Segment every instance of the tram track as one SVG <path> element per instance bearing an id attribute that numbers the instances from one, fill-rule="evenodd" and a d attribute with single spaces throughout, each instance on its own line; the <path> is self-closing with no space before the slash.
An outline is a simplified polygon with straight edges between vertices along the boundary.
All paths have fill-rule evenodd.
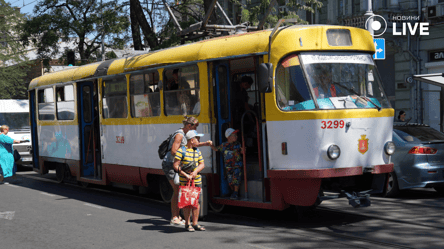
<path id="1" fill-rule="evenodd" d="M 351 212 L 349 212 L 337 209 L 319 207 L 316 209 L 326 212 L 334 213 L 339 214 L 345 214 L 359 217 L 363 217 L 368 218 L 380 220 L 392 222 L 421 227 L 426 228 L 433 228 L 437 229 L 444 230 L 444 226 L 437 226 L 429 224 L 420 224 L 422 223 L 408 221 L 391 218 L 382 217 L 374 215 L 365 214 L 359 213 L 359 214 Z"/>
<path id="2" fill-rule="evenodd" d="M 297 228 L 298 222 L 285 222 L 283 226 L 291 229 L 290 233 L 300 236 L 309 237 L 315 240 L 322 240 L 326 242 L 334 243 L 355 248 L 396 248 L 407 249 L 416 248 L 394 243 L 384 241 L 366 238 L 354 235 L 322 230 L 322 228 L 301 227 Z M 414 222 L 401 221 L 396 219 L 386 218 L 365 214 L 358 214 L 350 212 L 328 208 L 318 207 L 319 211 L 331 213 L 369 218 L 404 224 L 429 228 L 444 229 L 444 227 L 434 226 L 421 224 Z M 132 193 L 126 193 L 122 191 L 115 191 L 92 186 L 87 189 L 126 197 L 135 198 L 139 200 L 147 201 L 164 204 L 164 202 L 150 197 L 138 195 L 136 192 Z M 264 220 L 260 218 L 237 214 L 229 213 L 218 213 L 208 210 L 211 215 L 225 219 L 234 219 L 243 223 L 246 221 L 257 223 L 259 222 L 263 225 Z M 29 178 L 50 183 L 59 184 L 56 180 L 37 176 L 21 175 L 22 177 Z M 282 222 L 278 219 L 266 220 L 269 227 L 282 228 Z M 84 188 L 72 182 L 67 182 L 66 185 L 78 188 Z M 335 238 L 343 239 L 345 241 L 337 241 Z M 321 238 L 318 235 L 326 236 Z"/>
<path id="3" fill-rule="evenodd" d="M 413 203 L 403 200 L 396 200 L 388 198 L 378 197 L 371 197 L 372 201 L 375 202 L 380 202 L 397 204 L 408 205 L 419 207 L 420 207 L 436 208 L 440 206 L 432 205 L 417 203 Z M 444 198 L 440 198 L 440 199 L 444 199 Z M 444 203 L 443 204 L 444 206 Z"/>

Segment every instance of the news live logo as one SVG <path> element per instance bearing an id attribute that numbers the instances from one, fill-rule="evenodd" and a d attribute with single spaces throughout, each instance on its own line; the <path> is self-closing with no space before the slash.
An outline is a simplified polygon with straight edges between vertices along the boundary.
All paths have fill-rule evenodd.
<path id="1" fill-rule="evenodd" d="M 416 23 L 404 22 L 398 23 L 395 21 L 415 21 L 419 20 L 419 16 L 394 16 L 392 19 L 392 25 L 393 25 L 392 29 L 393 35 L 397 36 L 410 34 L 411 35 L 415 35 L 419 32 L 419 35 L 429 35 L 429 22 L 414 22 Z M 388 25 L 386 20 L 382 16 L 378 15 L 373 15 L 366 19 L 365 25 L 365 29 L 373 31 L 373 36 L 376 37 L 383 35 L 387 30 Z"/>

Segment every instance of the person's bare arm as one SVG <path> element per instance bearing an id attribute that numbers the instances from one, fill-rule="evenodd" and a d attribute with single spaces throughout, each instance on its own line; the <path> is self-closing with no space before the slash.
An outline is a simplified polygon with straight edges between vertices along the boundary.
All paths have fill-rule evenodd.
<path id="1" fill-rule="evenodd" d="M 172 157 L 173 155 L 174 157 L 177 151 L 180 147 L 181 141 L 182 141 L 183 135 L 179 133 L 177 133 L 174 140 L 171 150 Z"/>

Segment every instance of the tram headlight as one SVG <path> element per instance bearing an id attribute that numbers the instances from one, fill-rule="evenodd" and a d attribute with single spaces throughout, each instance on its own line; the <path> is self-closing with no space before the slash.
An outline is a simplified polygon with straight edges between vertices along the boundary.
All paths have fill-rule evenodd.
<path id="1" fill-rule="evenodd" d="M 338 146 L 334 144 L 328 147 L 327 154 L 328 158 L 333 160 L 338 158 L 340 155 L 340 150 L 339 146 Z"/>
<path id="2" fill-rule="evenodd" d="M 395 152 L 395 144 L 392 142 L 390 141 L 386 143 L 384 147 L 386 154 L 391 155 Z"/>

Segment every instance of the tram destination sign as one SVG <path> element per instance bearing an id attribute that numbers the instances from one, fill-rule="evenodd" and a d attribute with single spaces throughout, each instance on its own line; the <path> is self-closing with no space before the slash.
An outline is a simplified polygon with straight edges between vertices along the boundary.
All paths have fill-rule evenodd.
<path id="1" fill-rule="evenodd" d="M 444 61 L 444 50 L 439 51 L 431 52 L 429 54 L 429 61 L 431 62 L 440 61 Z"/>

